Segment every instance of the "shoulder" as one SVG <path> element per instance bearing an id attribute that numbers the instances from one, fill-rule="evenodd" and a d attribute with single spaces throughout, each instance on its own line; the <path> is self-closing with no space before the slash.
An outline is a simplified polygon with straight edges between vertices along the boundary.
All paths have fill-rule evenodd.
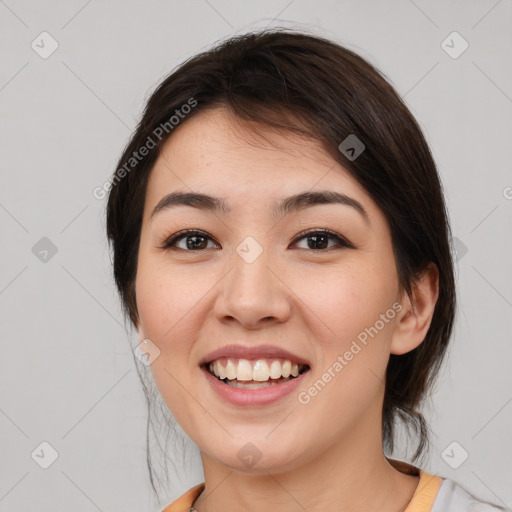
<path id="1" fill-rule="evenodd" d="M 167 506 L 162 512 L 188 512 L 192 507 L 194 502 L 201 493 L 205 488 L 205 484 L 204 482 L 193 487 L 176 500 Z"/>
<path id="2" fill-rule="evenodd" d="M 456 482 L 452 480 L 444 478 L 431 511 L 432 512 L 512 512 L 511 509 L 489 502 L 481 500 L 473 495 Z"/>

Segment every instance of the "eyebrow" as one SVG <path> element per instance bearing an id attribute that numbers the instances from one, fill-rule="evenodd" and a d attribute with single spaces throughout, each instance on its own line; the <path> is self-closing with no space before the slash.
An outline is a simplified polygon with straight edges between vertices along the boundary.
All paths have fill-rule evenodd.
<path id="1" fill-rule="evenodd" d="M 367 223 L 369 223 L 369 215 L 360 202 L 342 193 L 326 190 L 322 191 L 308 192 L 299 193 L 283 199 L 274 205 L 273 212 L 274 216 L 282 215 L 286 215 L 290 213 L 300 211 L 312 206 L 323 204 L 339 204 L 352 207 L 362 215 Z M 219 198 L 200 193 L 175 191 L 165 196 L 158 202 L 151 215 L 151 219 L 159 212 L 180 206 L 187 206 L 206 211 L 218 212 L 226 214 L 231 213 L 231 209 L 223 198 Z"/>

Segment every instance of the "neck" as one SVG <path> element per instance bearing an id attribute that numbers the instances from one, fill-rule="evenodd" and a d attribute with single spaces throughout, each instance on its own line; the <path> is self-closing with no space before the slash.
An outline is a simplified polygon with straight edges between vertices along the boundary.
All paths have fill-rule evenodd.
<path id="1" fill-rule="evenodd" d="M 331 510 L 342 512 L 378 511 L 383 512 L 402 512 L 411 500 L 418 485 L 419 477 L 407 475 L 394 468 L 383 454 L 381 432 L 374 427 L 381 425 L 371 413 L 366 424 L 370 428 L 361 428 L 360 422 L 357 429 L 349 435 L 344 435 L 342 440 L 314 458 L 310 458 L 285 471 L 261 470 L 257 473 L 243 473 L 229 468 L 202 454 L 206 488 L 193 505 L 197 512 L 216 512 L 224 510 L 238 509 L 248 512 L 262 512 L 270 509 L 274 512 L 287 512 L 305 510 L 312 512 Z"/>

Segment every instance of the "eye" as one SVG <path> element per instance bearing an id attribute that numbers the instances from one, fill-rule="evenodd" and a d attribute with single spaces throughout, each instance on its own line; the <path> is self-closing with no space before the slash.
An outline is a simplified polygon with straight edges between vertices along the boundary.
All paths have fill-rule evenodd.
<path id="1" fill-rule="evenodd" d="M 187 251 L 204 250 L 206 249 L 205 245 L 205 241 L 213 239 L 209 235 L 204 232 L 196 230 L 186 230 L 178 233 L 165 240 L 162 244 L 158 245 L 160 249 L 168 249 L 175 248 Z M 177 242 L 183 239 L 185 240 L 184 246 L 178 246 Z"/>
<path id="2" fill-rule="evenodd" d="M 317 252 L 332 249 L 333 247 L 325 247 L 329 240 L 334 241 L 334 247 L 334 248 L 338 247 L 353 248 L 355 247 L 343 237 L 335 232 L 325 229 L 320 230 L 316 229 L 300 233 L 294 240 L 295 244 L 297 241 L 305 239 L 308 247 L 299 247 L 299 249 L 312 249 Z M 310 245 L 309 241 L 313 241 Z"/>
<path id="3" fill-rule="evenodd" d="M 299 249 L 310 249 L 316 252 L 320 252 L 338 247 L 353 248 L 355 247 L 342 236 L 332 231 L 325 229 L 313 229 L 299 234 L 292 243 L 296 245 L 298 241 L 305 239 L 308 247 L 299 247 Z M 179 249 L 191 252 L 206 250 L 208 241 L 213 241 L 212 237 L 203 231 L 195 230 L 184 230 L 163 241 L 158 247 L 162 249 Z M 334 241 L 334 246 L 328 247 L 328 241 Z M 185 244 L 181 246 L 178 243 L 185 239 Z"/>

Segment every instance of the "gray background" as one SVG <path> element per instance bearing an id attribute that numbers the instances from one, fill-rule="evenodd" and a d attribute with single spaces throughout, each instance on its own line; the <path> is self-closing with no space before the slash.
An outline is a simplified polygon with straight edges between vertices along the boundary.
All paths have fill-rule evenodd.
<path id="1" fill-rule="evenodd" d="M 336 1 L 266 0 L 239 2 L 225 0 L 149 1 L 46 1 L 0 0 L 0 155 L 1 159 L 0 220 L 2 243 L 0 271 L 0 324 L 2 344 L 0 402 L 0 512 L 36 511 L 158 510 L 203 478 L 196 451 L 191 452 L 192 464 L 173 478 L 166 497 L 159 506 L 151 495 L 145 462 L 145 408 L 131 350 L 137 343 L 136 333 L 126 331 L 112 279 L 104 226 L 105 200 L 94 199 L 92 190 L 107 181 L 148 97 L 159 81 L 178 63 L 228 35 L 279 24 L 320 33 L 352 48 L 380 68 L 391 80 L 424 129 L 444 182 L 459 258 L 457 273 L 460 307 L 451 349 L 426 414 L 433 431 L 433 447 L 424 469 L 456 480 L 481 497 L 512 507 L 512 378 L 510 368 L 512 357 L 512 102 L 511 41 L 512 4 L 511 0 L 449 1 Z M 467 50 L 455 59 L 448 55 L 441 43 L 455 30 L 470 44 Z M 30 45 L 51 49 L 45 30 L 58 42 L 58 49 L 45 60 Z M 58 459 L 46 470 L 35 463 L 51 456 L 44 440 L 58 452 Z M 45 257 L 37 243 L 46 236 L 58 251 Z M 462 459 L 465 449 L 470 456 L 456 469 L 449 466 Z M 461 48 L 461 41 L 447 39 L 454 52 Z"/>

